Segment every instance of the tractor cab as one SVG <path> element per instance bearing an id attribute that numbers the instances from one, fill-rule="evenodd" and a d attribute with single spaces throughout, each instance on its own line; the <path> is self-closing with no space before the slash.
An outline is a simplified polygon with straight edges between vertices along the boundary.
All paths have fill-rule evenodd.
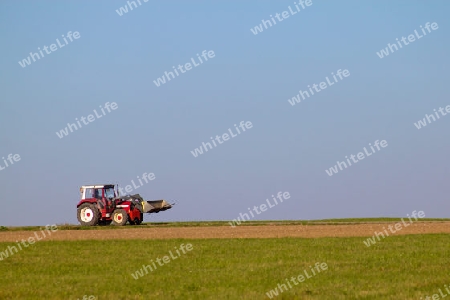
<path id="1" fill-rule="evenodd" d="M 107 199 L 110 201 L 116 197 L 117 196 L 118 196 L 114 188 L 114 184 L 109 184 L 105 185 L 98 185 L 82 186 L 80 189 L 81 196 L 81 200 L 96 199 Z"/>

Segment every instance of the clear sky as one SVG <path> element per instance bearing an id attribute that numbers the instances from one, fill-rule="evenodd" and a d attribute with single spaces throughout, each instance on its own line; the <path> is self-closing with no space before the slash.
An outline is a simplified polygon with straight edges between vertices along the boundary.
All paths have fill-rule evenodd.
<path id="1" fill-rule="evenodd" d="M 7 167 L 1 158 L 0 185 L 0 225 L 41 225 L 57 223 L 76 223 L 76 208 L 81 184 L 118 183 L 123 187 L 144 173 L 154 173 L 156 179 L 134 190 L 148 200 L 163 199 L 178 203 L 172 210 L 146 216 L 144 221 L 231 220 L 279 192 L 290 192 L 291 198 L 256 216 L 254 220 L 310 219 L 360 217 L 403 217 L 415 210 L 423 210 L 427 217 L 449 217 L 450 116 L 443 116 L 418 130 L 414 124 L 436 109 L 450 105 L 450 87 L 448 83 L 450 22 L 448 1 L 312 1 L 312 5 L 292 15 L 289 6 L 296 12 L 294 1 L 148 1 L 120 16 L 116 11 L 128 2 L 116 1 L 4 1 L 0 3 L 0 33 L 2 40 L 0 63 L 0 157 L 19 153 L 20 160 Z M 217 135 L 222 135 L 241 121 L 250 121 L 253 127 L 195 158 L 191 152 Z M 292 106 L 288 101 L 310 85 L 324 82 L 339 70 L 348 70 L 350 76 Z M 330 176 L 325 171 L 352 154 L 356 155 L 377 140 L 386 140 L 388 146 Z M 196 60 L 203 50 L 214 51 L 214 57 L 158 87 L 152 82 L 177 66 Z M 100 109 L 106 102 L 117 103 L 117 108 L 62 138 L 56 132 Z M 413 33 L 415 29 L 422 37 L 380 59 L 376 52 Z M 58 37 L 63 46 L 24 67 L 18 63 L 40 48 L 56 44 Z M 250 29 L 286 10 L 290 16 L 256 35 Z M 439 25 L 424 37 L 421 29 L 428 21 Z M 79 32 L 79 37 L 65 45 L 62 38 L 70 32 Z"/>

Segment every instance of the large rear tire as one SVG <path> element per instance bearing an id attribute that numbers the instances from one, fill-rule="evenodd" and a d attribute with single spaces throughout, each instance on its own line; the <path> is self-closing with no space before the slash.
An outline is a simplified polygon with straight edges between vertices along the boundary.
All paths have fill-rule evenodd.
<path id="1" fill-rule="evenodd" d="M 94 226 L 98 224 L 99 220 L 99 212 L 97 208 L 92 204 L 88 203 L 83 203 L 85 204 L 80 205 L 77 210 L 77 218 L 79 222 L 82 226 Z"/>
<path id="2" fill-rule="evenodd" d="M 112 224 L 118 226 L 124 226 L 127 222 L 128 220 L 128 216 L 126 211 L 122 209 L 115 209 L 112 215 Z"/>

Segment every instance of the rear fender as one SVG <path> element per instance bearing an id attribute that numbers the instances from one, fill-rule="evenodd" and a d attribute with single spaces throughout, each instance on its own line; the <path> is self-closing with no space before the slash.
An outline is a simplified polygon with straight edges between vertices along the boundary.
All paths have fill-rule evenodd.
<path id="1" fill-rule="evenodd" d="M 77 208 L 83 204 L 86 203 L 95 204 L 93 205 L 97 206 L 97 201 L 95 200 L 82 200 L 77 204 Z"/>

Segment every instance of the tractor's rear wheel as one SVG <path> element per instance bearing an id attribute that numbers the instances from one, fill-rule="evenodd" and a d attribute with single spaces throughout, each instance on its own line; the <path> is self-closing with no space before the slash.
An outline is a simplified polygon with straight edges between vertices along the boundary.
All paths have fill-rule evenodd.
<path id="1" fill-rule="evenodd" d="M 128 216 L 126 211 L 122 209 L 115 209 L 112 215 L 112 224 L 118 226 L 124 226 L 127 222 L 128 220 Z"/>
<path id="2" fill-rule="evenodd" d="M 94 226 L 98 224 L 99 220 L 99 212 L 97 208 L 93 205 L 89 203 L 85 203 L 78 207 L 77 212 L 77 218 L 79 222 L 82 226 Z"/>

